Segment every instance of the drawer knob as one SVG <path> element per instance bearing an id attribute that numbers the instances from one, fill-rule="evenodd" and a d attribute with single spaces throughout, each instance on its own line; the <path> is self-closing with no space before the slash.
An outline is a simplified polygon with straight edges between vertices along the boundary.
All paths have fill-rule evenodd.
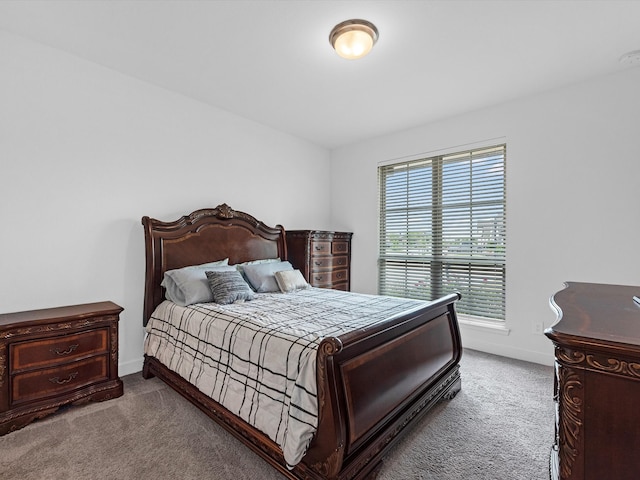
<path id="1" fill-rule="evenodd" d="M 316 244 L 315 249 L 319 251 L 324 249 L 324 246 L 322 245 L 317 245 Z"/>
<path id="2" fill-rule="evenodd" d="M 74 344 L 69 346 L 69 348 L 65 350 L 61 350 L 60 348 L 51 348 L 50 351 L 55 354 L 61 356 L 70 354 L 78 348 L 79 344 Z"/>
<path id="3" fill-rule="evenodd" d="M 61 379 L 58 377 L 54 377 L 49 379 L 49 381 L 56 384 L 61 385 L 68 383 L 74 379 L 78 374 L 78 372 L 72 372 L 69 376 L 69 377 L 65 379 Z"/>

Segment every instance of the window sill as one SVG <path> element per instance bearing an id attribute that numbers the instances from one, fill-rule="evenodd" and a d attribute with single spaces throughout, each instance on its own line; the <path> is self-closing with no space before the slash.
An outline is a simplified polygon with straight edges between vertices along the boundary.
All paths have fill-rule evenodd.
<path id="1" fill-rule="evenodd" d="M 486 320 L 481 318 L 468 315 L 458 314 L 458 322 L 459 324 L 476 330 L 494 333 L 504 335 L 509 335 L 510 331 L 506 326 L 504 322 Z"/>

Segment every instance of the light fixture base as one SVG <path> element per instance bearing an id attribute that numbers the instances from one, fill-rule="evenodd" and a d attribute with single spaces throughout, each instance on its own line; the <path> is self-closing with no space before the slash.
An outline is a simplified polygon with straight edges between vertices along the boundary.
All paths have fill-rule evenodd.
<path id="1" fill-rule="evenodd" d="M 375 25 L 368 21 L 360 19 L 350 19 L 342 22 L 336 25 L 330 32 L 329 39 L 331 45 L 341 57 L 349 59 L 355 59 L 360 58 L 366 55 L 377 41 L 379 34 Z"/>

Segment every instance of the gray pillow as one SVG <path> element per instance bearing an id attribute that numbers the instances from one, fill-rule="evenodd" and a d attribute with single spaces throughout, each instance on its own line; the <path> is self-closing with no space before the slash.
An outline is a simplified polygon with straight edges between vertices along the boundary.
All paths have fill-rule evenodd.
<path id="1" fill-rule="evenodd" d="M 248 282 L 248 280 L 244 273 L 244 268 L 249 265 L 252 265 L 268 263 L 276 263 L 282 260 L 279 258 L 273 258 L 271 259 L 265 259 L 249 261 L 241 263 L 235 264 L 234 265 L 238 271 L 242 274 L 243 278 Z"/>
<path id="2" fill-rule="evenodd" d="M 275 276 L 275 272 L 282 271 L 293 270 L 291 263 L 287 261 L 282 262 L 274 262 L 261 264 L 247 265 L 244 268 L 244 275 L 247 279 L 255 291 L 259 293 L 275 292 L 280 291 Z"/>
<path id="3" fill-rule="evenodd" d="M 228 266 L 228 258 L 224 260 L 172 270 L 166 271 L 161 285 L 166 289 L 165 296 L 167 299 L 181 306 L 186 306 L 195 303 L 202 303 L 214 301 L 205 273 L 206 270 L 223 269 L 230 270 L 234 270 L 234 267 Z"/>
<path id="4" fill-rule="evenodd" d="M 254 300 L 254 294 L 239 272 L 235 268 L 230 271 L 206 271 L 205 273 L 215 302 L 219 304 L 230 304 L 237 301 Z"/>

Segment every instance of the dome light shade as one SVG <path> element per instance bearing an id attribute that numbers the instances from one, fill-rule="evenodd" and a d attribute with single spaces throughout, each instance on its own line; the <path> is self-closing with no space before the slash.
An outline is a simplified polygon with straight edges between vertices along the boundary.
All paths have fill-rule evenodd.
<path id="1" fill-rule="evenodd" d="M 333 28 L 329 37 L 329 41 L 338 54 L 342 57 L 348 59 L 357 59 L 362 57 L 369 53 L 378 38 L 378 29 L 371 23 L 365 20 L 351 19 L 340 23 Z"/>

